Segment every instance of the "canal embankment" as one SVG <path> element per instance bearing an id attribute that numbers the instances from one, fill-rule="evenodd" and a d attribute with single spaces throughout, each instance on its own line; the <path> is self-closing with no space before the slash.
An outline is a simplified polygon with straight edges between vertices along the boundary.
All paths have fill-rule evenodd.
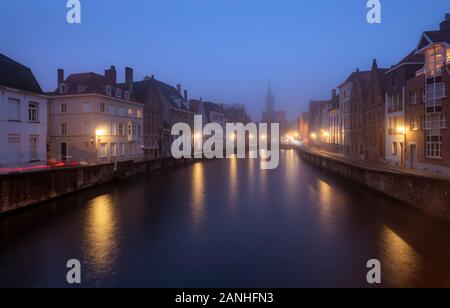
<path id="1" fill-rule="evenodd" d="M 114 163 L 75 167 L 50 169 L 32 172 L 9 174 L 0 175 L 0 214 L 8 213 L 17 210 L 21 209 L 69 194 L 118 180 L 127 179 L 138 175 L 165 168 L 187 164 L 194 161 L 191 159 L 183 159 L 177 160 L 169 158 L 165 159 L 149 160 L 136 162 L 132 161 L 127 161 Z"/>
<path id="2" fill-rule="evenodd" d="M 443 219 L 450 221 L 450 180 L 443 177 L 434 177 L 421 174 L 416 174 L 368 166 L 361 164 L 357 164 L 351 161 L 323 154 L 319 152 L 302 147 L 298 149 L 301 156 L 305 161 L 320 168 L 356 182 L 390 197 L 415 207 L 425 212 Z"/>

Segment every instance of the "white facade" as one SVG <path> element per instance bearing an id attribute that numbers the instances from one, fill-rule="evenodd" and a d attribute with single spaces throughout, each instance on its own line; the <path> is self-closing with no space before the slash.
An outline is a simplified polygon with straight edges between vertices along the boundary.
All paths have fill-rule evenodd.
<path id="1" fill-rule="evenodd" d="M 43 95 L 33 93 L 0 86 L 0 167 L 13 167 L 25 165 L 38 162 L 46 164 L 47 112 L 47 98 Z"/>
<path id="2" fill-rule="evenodd" d="M 98 94 L 80 94 L 78 95 L 64 95 L 51 97 L 49 105 L 50 111 L 50 127 L 49 131 L 50 147 L 49 159 L 56 161 L 74 161 L 82 163 L 98 163 L 125 160 L 138 160 L 143 158 L 143 105 L 130 101 Z"/>
<path id="3" fill-rule="evenodd" d="M 386 163 L 391 165 L 404 166 L 405 162 L 405 140 L 406 136 L 405 117 L 406 90 L 403 86 L 401 93 L 393 94 L 385 93 L 386 111 Z M 419 126 L 419 123 L 415 124 Z"/>

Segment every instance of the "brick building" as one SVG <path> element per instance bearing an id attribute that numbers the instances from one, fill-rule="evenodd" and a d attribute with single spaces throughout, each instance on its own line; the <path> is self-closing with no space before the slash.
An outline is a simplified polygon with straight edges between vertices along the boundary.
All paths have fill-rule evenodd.
<path id="1" fill-rule="evenodd" d="M 409 97 L 414 100 L 415 105 L 418 99 L 418 94 L 414 93 L 408 94 L 406 87 L 407 81 L 415 76 L 416 72 L 423 67 L 425 57 L 421 54 L 416 54 L 414 50 L 397 64 L 392 67 L 386 74 L 388 80 L 388 84 L 385 95 L 386 107 L 386 121 L 385 125 L 386 131 L 386 147 L 385 160 L 387 164 L 400 166 L 404 166 L 406 149 L 406 130 L 405 111 L 406 103 Z M 417 122 L 411 123 L 415 130 L 417 127 Z"/>
<path id="2" fill-rule="evenodd" d="M 357 72 L 350 76 L 350 80 L 354 83 L 352 91 L 352 97 L 350 100 L 350 143 L 351 141 L 350 155 L 363 160 L 378 162 L 384 161 L 385 153 L 385 89 L 387 85 L 387 79 L 385 74 L 388 70 L 379 68 L 375 59 L 370 72 Z"/>
<path id="3" fill-rule="evenodd" d="M 447 121 L 450 115 L 450 99 L 447 94 L 450 83 L 450 14 L 446 14 L 446 18 L 440 25 L 440 29 L 436 31 L 426 31 L 422 35 L 415 53 L 425 55 L 425 64 L 422 69 L 417 72 L 415 77 L 407 81 L 407 90 L 408 97 L 405 115 L 408 125 L 406 136 L 406 167 L 414 169 L 426 170 L 450 176 L 450 136 Z"/>

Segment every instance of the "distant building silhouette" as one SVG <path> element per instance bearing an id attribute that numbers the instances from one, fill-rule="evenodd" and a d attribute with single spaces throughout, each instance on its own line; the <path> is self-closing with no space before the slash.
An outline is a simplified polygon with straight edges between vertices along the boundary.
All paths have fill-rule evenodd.
<path id="1" fill-rule="evenodd" d="M 280 132 L 281 132 L 285 131 L 288 125 L 284 111 L 279 111 L 275 110 L 275 97 L 273 94 L 271 84 L 269 83 L 266 99 L 266 110 L 262 112 L 262 117 L 261 122 L 264 123 L 276 123 L 280 124 Z"/>

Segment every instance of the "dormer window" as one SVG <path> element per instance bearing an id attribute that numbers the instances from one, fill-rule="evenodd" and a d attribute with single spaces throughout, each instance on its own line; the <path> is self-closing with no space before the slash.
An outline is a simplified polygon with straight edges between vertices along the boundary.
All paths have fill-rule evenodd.
<path id="1" fill-rule="evenodd" d="M 122 94 L 122 90 L 119 88 L 117 88 L 116 91 L 116 96 L 117 98 L 121 98 Z"/>
<path id="2" fill-rule="evenodd" d="M 112 87 L 111 86 L 107 86 L 105 89 L 106 95 L 111 96 L 112 96 Z"/>
<path id="3" fill-rule="evenodd" d="M 66 94 L 68 91 L 68 86 L 65 84 L 61 84 L 59 90 L 61 95 L 62 94 Z"/>
<path id="4" fill-rule="evenodd" d="M 130 100 L 130 92 L 129 91 L 125 91 L 125 95 L 124 93 L 125 97 L 125 99 L 128 100 Z"/>
<path id="5" fill-rule="evenodd" d="M 78 92 L 81 93 L 85 92 L 87 88 L 87 86 L 81 85 L 78 87 Z"/>

